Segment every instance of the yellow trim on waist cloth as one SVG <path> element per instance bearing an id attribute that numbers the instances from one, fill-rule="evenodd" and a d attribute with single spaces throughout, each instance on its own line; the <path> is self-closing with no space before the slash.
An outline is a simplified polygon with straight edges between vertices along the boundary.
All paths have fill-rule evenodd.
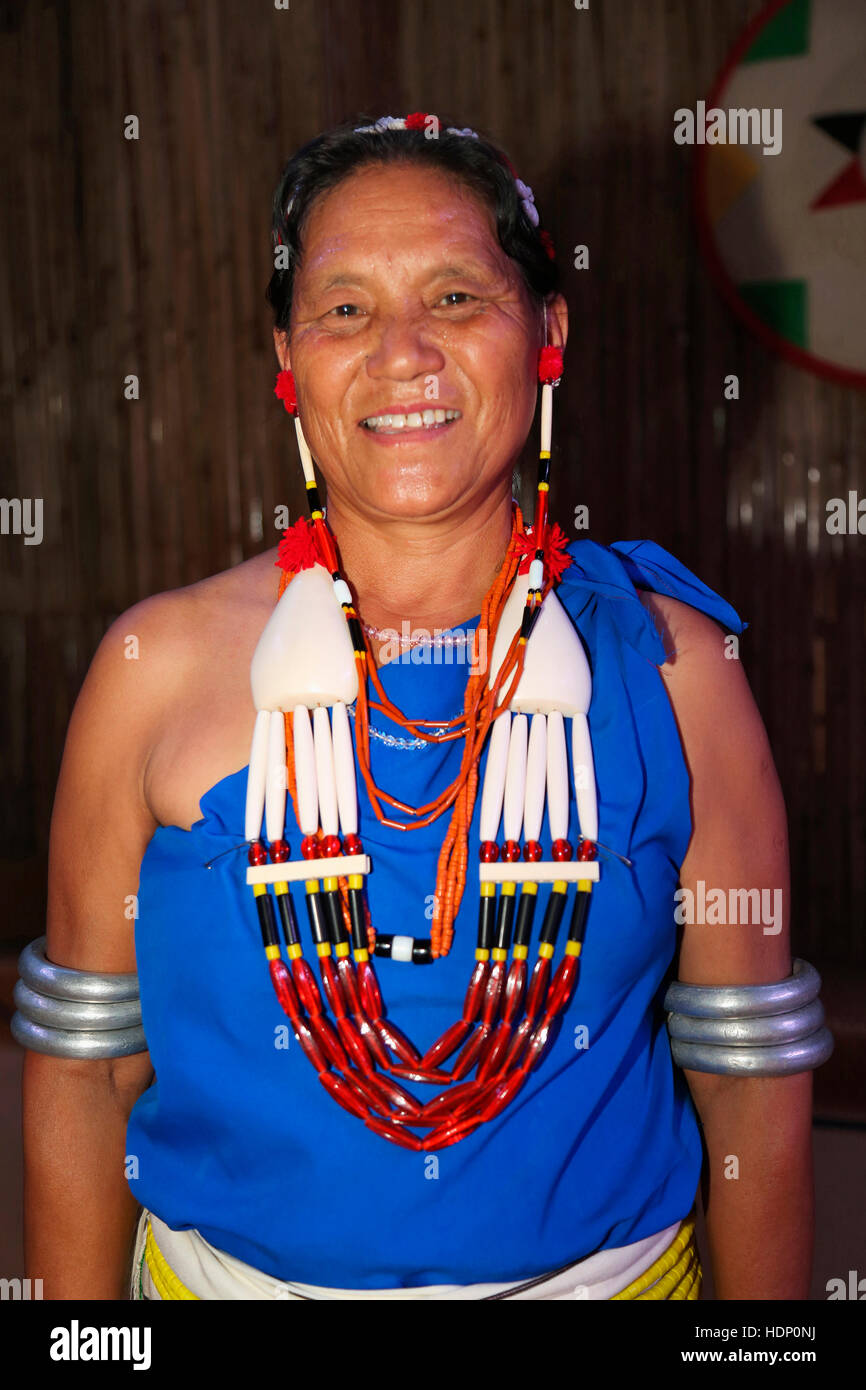
<path id="1" fill-rule="evenodd" d="M 166 1301 L 192 1300 L 200 1301 L 197 1295 L 188 1290 L 171 1268 L 156 1243 L 151 1224 L 148 1218 L 144 1255 L 154 1286 L 161 1300 Z"/>
<path id="2" fill-rule="evenodd" d="M 609 1301 L 670 1300 L 697 1300 L 700 1293 L 702 1274 L 694 1238 L 694 1219 L 690 1217 L 683 1222 L 675 1238 L 667 1249 L 646 1271 L 619 1293 L 613 1295 Z M 144 1256 L 155 1288 L 161 1300 L 188 1300 L 201 1301 L 182 1282 L 170 1267 L 158 1246 L 148 1219 Z"/>
<path id="3" fill-rule="evenodd" d="M 694 1238 L 694 1219 L 690 1217 L 683 1224 L 670 1246 L 645 1272 L 609 1301 L 628 1300 L 698 1300 L 702 1279 L 702 1274 Z"/>

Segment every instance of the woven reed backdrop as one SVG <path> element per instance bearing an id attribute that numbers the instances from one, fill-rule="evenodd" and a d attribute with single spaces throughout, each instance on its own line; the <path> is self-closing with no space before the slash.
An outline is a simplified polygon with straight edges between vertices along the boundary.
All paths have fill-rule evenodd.
<path id="1" fill-rule="evenodd" d="M 227 0 L 3 0 L 0 6 L 2 197 L 2 496 L 44 499 L 43 543 L 0 535 L 3 793 L 0 799 L 0 879 L 6 940 L 24 941 L 41 931 L 48 824 L 67 719 L 92 654 L 110 620 L 141 597 L 215 573 L 275 543 L 274 507 L 287 503 L 293 520 L 304 510 L 292 426 L 272 392 L 276 367 L 264 290 L 271 271 L 270 199 L 284 159 L 303 141 L 344 116 L 430 110 L 488 130 L 503 143 L 533 191 L 558 247 L 589 246 L 589 270 L 564 270 L 573 329 L 556 408 L 553 511 L 568 532 L 577 503 L 588 507 L 592 539 L 654 538 L 730 599 L 750 624 L 740 650 L 772 742 L 790 815 L 795 949 L 820 963 L 865 964 L 864 749 L 865 539 L 826 534 L 825 499 L 856 489 L 865 496 L 866 397 L 786 364 L 749 337 L 719 298 L 699 257 L 688 201 L 693 152 L 673 143 L 673 111 L 705 97 L 735 37 L 761 7 L 757 0 L 593 0 L 583 12 L 567 0 L 301 0 L 236 5 Z M 723 380 L 737 373 L 741 399 L 725 401 Z M 127 375 L 139 376 L 140 400 L 124 399 Z M 139 117 L 139 139 L 123 138 L 128 115 Z"/>

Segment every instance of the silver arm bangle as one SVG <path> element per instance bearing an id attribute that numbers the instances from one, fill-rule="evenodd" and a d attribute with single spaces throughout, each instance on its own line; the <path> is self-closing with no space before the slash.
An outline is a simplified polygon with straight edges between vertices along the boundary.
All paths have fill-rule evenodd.
<path id="1" fill-rule="evenodd" d="M 804 960 L 795 959 L 791 976 L 779 982 L 762 985 L 705 986 L 675 982 L 669 986 L 663 1006 L 667 1012 L 687 1014 L 699 1018 L 742 1018 L 789 1012 L 811 1002 L 819 994 L 821 981 L 818 972 Z"/>
<path id="2" fill-rule="evenodd" d="M 104 1031 L 141 1025 L 141 1002 L 137 999 L 113 1003 L 85 1003 L 58 998 L 36 992 L 19 979 L 14 988 L 13 997 L 18 1011 L 29 1020 L 49 1027 L 85 1031 Z"/>
<path id="3" fill-rule="evenodd" d="M 118 974 L 85 971 L 59 966 L 47 960 L 45 953 L 46 939 L 44 935 L 28 945 L 22 952 L 18 962 L 20 978 L 35 992 L 57 998 L 92 1003 L 111 1003 L 131 1000 L 139 998 L 138 974 L 134 973 Z"/>
<path id="4" fill-rule="evenodd" d="M 45 956 L 45 937 L 26 947 L 19 960 L 20 978 L 15 987 L 14 996 L 17 1009 L 11 1023 L 12 1036 L 24 1047 L 53 1056 L 80 1059 L 96 1059 L 125 1056 L 147 1051 L 147 1043 L 142 1026 L 137 973 L 114 974 L 75 970 L 53 964 Z"/>
<path id="5" fill-rule="evenodd" d="M 672 1040 L 671 1050 L 674 1061 L 682 1068 L 696 1071 L 741 1076 L 778 1077 L 814 1069 L 824 1063 L 832 1053 L 834 1044 L 832 1034 L 825 1026 L 805 1039 L 763 1047 L 733 1046 L 703 1043 L 694 1043 Z"/>
<path id="6" fill-rule="evenodd" d="M 147 1044 L 143 1028 L 135 1027 L 97 1032 L 52 1028 L 36 1023 L 16 1012 L 11 1021 L 11 1030 L 16 1042 L 30 1050 L 57 1057 L 90 1060 L 119 1057 L 145 1052 Z"/>
<path id="7" fill-rule="evenodd" d="M 820 1000 L 816 999 L 801 1008 L 788 1013 L 749 1017 L 710 1019 L 672 1012 L 668 1019 L 668 1028 L 671 1038 L 690 1043 L 704 1043 L 740 1046 L 763 1046 L 796 1041 L 817 1031 L 824 1023 L 824 1010 Z"/>
<path id="8" fill-rule="evenodd" d="M 782 1076 L 816 1068 L 829 1058 L 834 1048 L 832 1033 L 824 1026 L 824 1011 L 818 996 L 821 978 L 812 966 L 798 958 L 788 979 L 766 985 L 704 986 L 672 982 L 665 997 L 672 1056 L 677 1065 L 695 1071 L 744 1076 Z"/>

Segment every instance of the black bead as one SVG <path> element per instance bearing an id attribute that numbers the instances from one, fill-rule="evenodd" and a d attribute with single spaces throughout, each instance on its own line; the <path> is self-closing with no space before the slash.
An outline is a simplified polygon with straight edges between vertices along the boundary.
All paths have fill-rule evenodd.
<path id="1" fill-rule="evenodd" d="M 511 935 L 515 912 L 515 895 L 500 892 L 499 901 L 499 908 L 495 944 L 497 949 L 508 950 L 511 942 Z"/>
<path id="2" fill-rule="evenodd" d="M 493 947 L 495 912 L 495 895 L 481 895 L 479 902 L 479 910 L 477 948 L 483 950 L 489 950 Z"/>
<path id="3" fill-rule="evenodd" d="M 321 899 L 321 893 L 315 890 L 307 892 L 306 899 L 311 930 L 316 946 L 330 941 L 329 927 Z"/>
<path id="4" fill-rule="evenodd" d="M 531 936 L 537 897 L 537 893 L 529 892 L 522 889 L 517 907 L 516 924 L 514 934 L 514 946 L 528 946 Z"/>
<path id="5" fill-rule="evenodd" d="M 577 891 L 569 930 L 568 939 L 574 942 L 583 942 L 588 908 L 590 896 L 589 892 Z"/>
<path id="6" fill-rule="evenodd" d="M 273 905 L 273 899 L 268 891 L 255 897 L 263 943 L 266 947 L 279 945 L 279 939 Z"/>
<path id="7" fill-rule="evenodd" d="M 290 946 L 299 944 L 300 938 L 290 892 L 276 895 L 283 935 L 286 945 Z"/>
<path id="8" fill-rule="evenodd" d="M 348 893 L 351 922 L 351 934 L 352 946 L 354 950 L 362 950 L 367 949 L 367 938 L 365 918 L 363 903 L 363 889 L 350 887 Z"/>
<path id="9" fill-rule="evenodd" d="M 551 891 L 546 910 L 540 934 L 540 941 L 551 945 L 555 944 L 564 910 L 567 894 L 563 892 Z"/>
<path id="10" fill-rule="evenodd" d="M 329 932 L 329 938 L 334 946 L 348 941 L 348 936 L 343 919 L 340 898 L 338 890 L 324 890 L 323 895 Z"/>

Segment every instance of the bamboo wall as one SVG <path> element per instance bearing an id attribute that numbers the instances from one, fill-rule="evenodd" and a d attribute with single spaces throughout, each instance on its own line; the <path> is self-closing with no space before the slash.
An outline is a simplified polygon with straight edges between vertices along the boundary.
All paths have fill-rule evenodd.
<path id="1" fill-rule="evenodd" d="M 3 495 L 44 498 L 44 541 L 38 547 L 0 536 L 0 695 L 4 789 L 0 802 L 0 892 L 7 906 L 4 936 L 24 940 L 40 931 L 48 821 L 67 717 L 94 648 L 111 619 L 142 596 L 214 573 L 275 543 L 274 506 L 302 512 L 292 428 L 271 392 L 276 368 L 264 290 L 270 274 L 269 208 L 282 162 L 303 141 L 345 115 L 435 110 L 488 129 L 502 141 L 534 193 L 558 247 L 588 244 L 591 269 L 565 272 L 573 325 L 565 385 L 558 394 L 555 513 L 567 528 L 577 503 L 588 504 L 593 539 L 654 538 L 723 593 L 750 623 L 741 651 L 773 744 L 790 811 L 796 950 L 818 960 L 866 964 L 864 818 L 864 539 L 826 535 L 824 500 L 865 486 L 866 397 L 786 365 L 749 338 L 718 297 L 699 258 L 688 204 L 692 151 L 673 144 L 673 111 L 705 97 L 730 45 L 761 5 L 754 0 L 593 0 L 585 13 L 563 0 L 291 0 L 289 8 L 224 0 L 58 0 L 0 5 L 0 136 L 6 187 L 0 210 Z M 739 375 L 740 400 L 724 401 L 723 378 Z M 140 400 L 124 399 L 124 378 L 137 374 Z M 124 139 L 124 118 L 138 116 L 140 139 Z"/>

